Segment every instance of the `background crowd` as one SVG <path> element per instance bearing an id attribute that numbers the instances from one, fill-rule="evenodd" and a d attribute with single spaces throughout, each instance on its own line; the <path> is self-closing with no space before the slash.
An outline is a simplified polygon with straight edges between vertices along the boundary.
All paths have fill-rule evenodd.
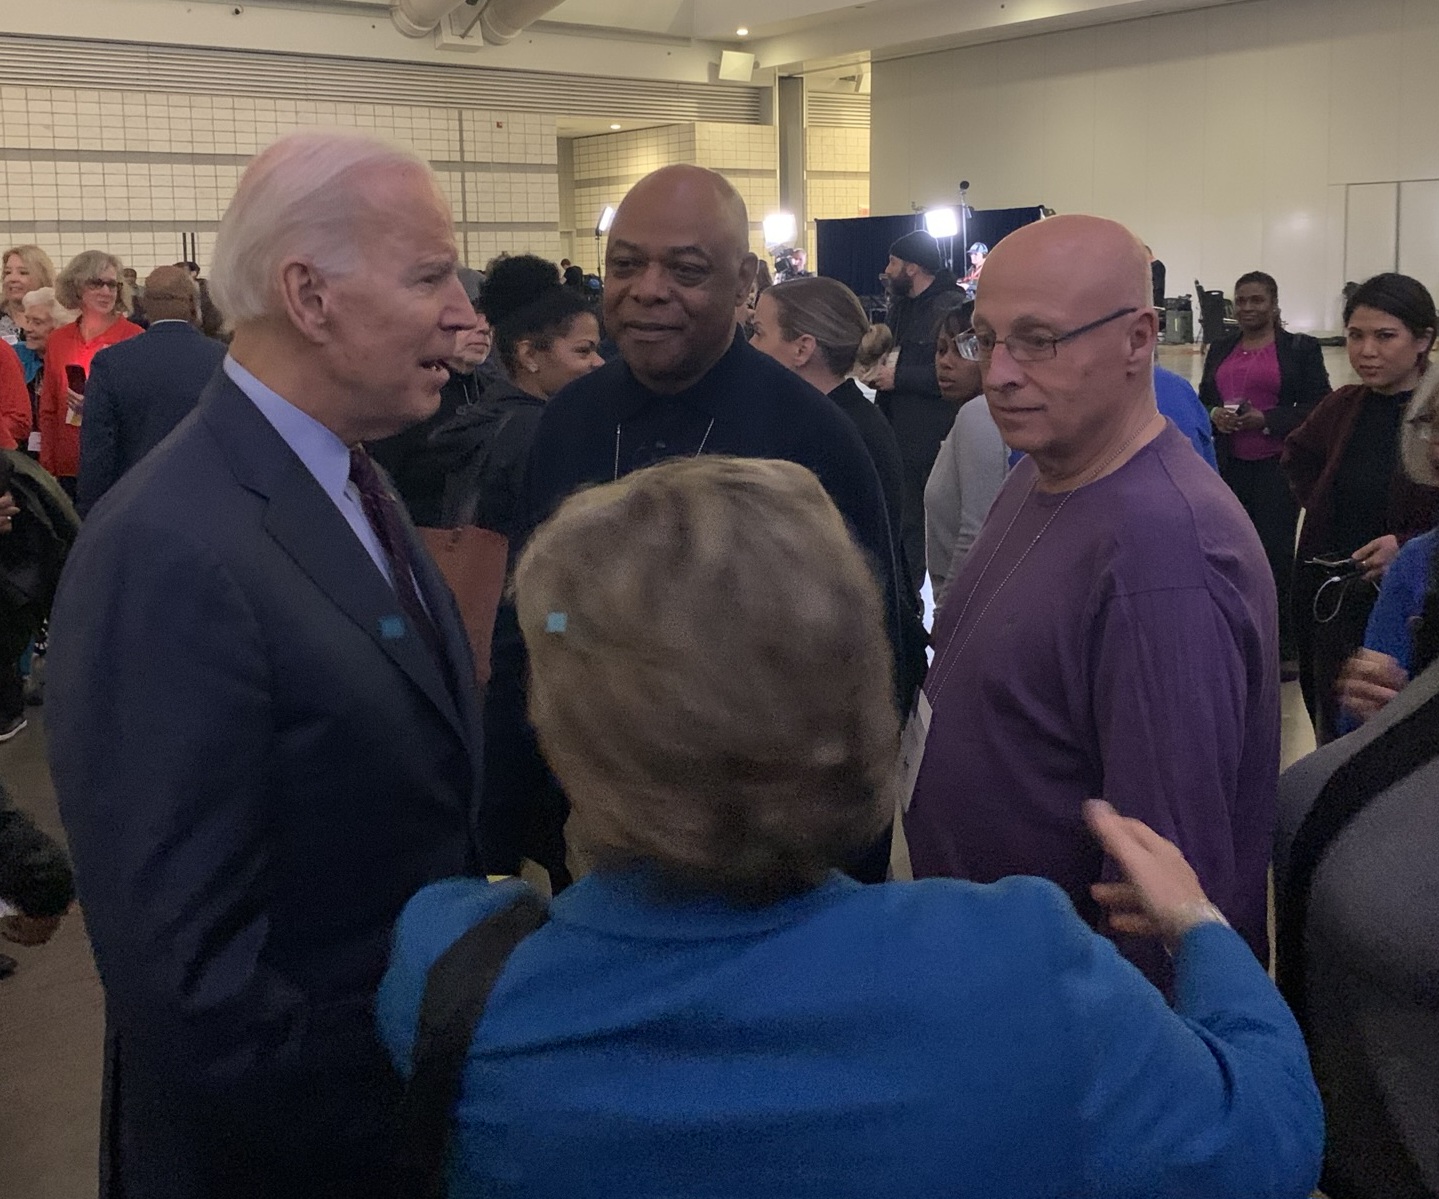
<path id="1" fill-rule="evenodd" d="M 1332 388 L 1317 341 L 1283 327 L 1279 281 L 1256 269 L 1235 282 L 1235 328 L 1209 345 L 1198 390 L 1158 365 L 1152 257 L 1127 229 L 1095 217 L 1054 216 L 971 252 L 958 280 L 926 232 L 896 240 L 881 274 L 890 307 L 876 325 L 851 290 L 784 253 L 774 283 L 749 249 L 745 204 L 721 175 L 690 166 L 661 169 L 632 188 L 610 227 L 602 295 L 572 269 L 525 253 L 460 268 L 447 205 L 423 162 L 374 139 L 316 131 L 286 137 L 252 161 L 222 222 L 210 281 L 185 261 L 136 279 L 115 255 L 87 250 L 60 270 L 33 244 L 0 257 L 0 742 L 27 729 L 27 701 L 44 703 L 50 761 L 107 1004 L 104 1193 L 117 1197 L 642 1194 L 1306 1197 L 1319 1180 L 1332 1199 L 1439 1197 L 1434 799 L 1439 795 L 1439 465 L 1434 299 L 1421 280 L 1380 274 L 1347 295 L 1344 341 L 1358 383 Z M 74 897 L 65 857 L 0 800 L 0 930 L 25 944 L 47 938 Z M 1280 775 L 1280 686 L 1297 675 L 1321 749 Z M 897 821 L 917 883 L 889 881 Z M 1278 987 L 1269 980 L 1271 871 Z M 531 862 L 549 887 L 510 880 Z"/>

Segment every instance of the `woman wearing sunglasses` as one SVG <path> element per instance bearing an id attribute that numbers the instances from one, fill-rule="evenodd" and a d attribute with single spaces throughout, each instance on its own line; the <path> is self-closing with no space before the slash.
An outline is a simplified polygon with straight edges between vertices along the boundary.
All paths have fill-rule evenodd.
<path id="1" fill-rule="evenodd" d="M 74 257 L 56 281 L 56 298 L 61 306 L 81 313 L 75 322 L 55 330 L 49 337 L 39 409 L 41 441 L 40 461 L 74 499 L 80 456 L 80 429 L 83 413 L 83 387 L 92 359 L 99 350 L 142 333 L 142 328 L 126 319 L 133 299 L 119 258 L 105 252 L 89 250 Z"/>

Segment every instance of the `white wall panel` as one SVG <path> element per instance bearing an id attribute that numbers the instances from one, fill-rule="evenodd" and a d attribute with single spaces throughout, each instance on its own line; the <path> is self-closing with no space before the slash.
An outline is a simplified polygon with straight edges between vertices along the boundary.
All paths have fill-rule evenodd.
<path id="1" fill-rule="evenodd" d="M 1361 281 L 1374 274 L 1395 270 L 1397 265 L 1398 211 L 1398 185 L 1394 183 L 1352 184 L 1347 191 L 1345 237 L 1345 276 L 1347 280 Z"/>
<path id="2" fill-rule="evenodd" d="M 1398 270 L 1421 280 L 1433 291 L 1439 291 L 1439 180 L 1402 182 L 1399 192 Z"/>

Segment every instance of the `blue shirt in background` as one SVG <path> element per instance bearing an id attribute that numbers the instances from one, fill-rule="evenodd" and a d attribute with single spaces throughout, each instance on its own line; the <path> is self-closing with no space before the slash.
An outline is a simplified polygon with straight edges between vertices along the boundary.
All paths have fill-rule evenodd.
<path id="1" fill-rule="evenodd" d="M 1188 438 L 1202 458 L 1217 471 L 1218 467 L 1210 416 L 1192 385 L 1183 377 L 1155 363 L 1154 382 L 1158 409 Z"/>
<path id="2" fill-rule="evenodd" d="M 1410 540 L 1403 546 L 1385 574 L 1378 598 L 1368 620 L 1364 643 L 1365 648 L 1391 656 L 1412 677 L 1413 637 L 1412 621 L 1420 615 L 1429 581 L 1431 561 L 1439 542 L 1439 528 Z"/>

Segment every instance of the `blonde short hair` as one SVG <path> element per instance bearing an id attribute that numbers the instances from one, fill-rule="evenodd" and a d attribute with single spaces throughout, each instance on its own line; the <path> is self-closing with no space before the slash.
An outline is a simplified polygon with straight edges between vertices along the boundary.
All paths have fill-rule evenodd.
<path id="1" fill-rule="evenodd" d="M 53 286 L 55 282 L 55 270 L 52 260 L 42 248 L 33 244 L 21 244 L 6 249 L 0 257 L 0 271 L 8 262 L 11 257 L 18 256 L 27 268 L 32 288 L 36 289 Z"/>
<path id="2" fill-rule="evenodd" d="M 27 292 L 22 299 L 22 312 L 34 307 L 47 309 L 56 327 L 71 323 L 77 319 L 78 313 L 63 306 L 57 301 L 54 287 L 46 286 Z"/>
<path id="3" fill-rule="evenodd" d="M 519 619 L 531 660 L 530 713 L 545 755 L 573 802 L 572 830 L 581 851 L 600 868 L 645 863 L 682 886 L 761 904 L 805 890 L 873 845 L 891 815 L 899 724 L 892 700 L 892 662 L 879 587 L 836 508 L 812 473 L 790 462 L 707 457 L 668 462 L 570 497 L 534 535 L 519 562 L 514 583 Z"/>
<path id="4" fill-rule="evenodd" d="M 1417 484 L 1439 488 L 1439 474 L 1430 461 L 1429 444 L 1418 436 L 1416 421 L 1427 416 L 1431 421 L 1439 422 L 1439 369 L 1429 362 L 1407 408 L 1401 430 L 1400 447 L 1401 459 L 1406 475 Z"/>
<path id="5" fill-rule="evenodd" d="M 408 170 L 421 172 L 433 182 L 433 171 L 412 151 L 367 134 L 335 129 L 300 131 L 278 139 L 250 162 L 220 223 L 211 266 L 210 288 L 215 303 L 232 329 L 277 314 L 280 306 L 279 274 L 282 263 L 298 255 L 310 258 L 322 271 L 339 277 L 353 272 L 364 257 L 364 246 L 355 225 L 371 201 L 358 176 Z"/>
<path id="6" fill-rule="evenodd" d="M 126 315 L 132 311 L 133 290 L 123 274 L 123 264 L 118 257 L 107 252 L 96 250 L 86 250 L 75 256 L 61 272 L 55 284 L 56 298 L 63 307 L 79 311 L 83 304 L 83 290 L 86 280 L 98 277 L 99 272 L 111 267 L 115 270 L 119 286 L 117 297 L 117 310 Z"/>

